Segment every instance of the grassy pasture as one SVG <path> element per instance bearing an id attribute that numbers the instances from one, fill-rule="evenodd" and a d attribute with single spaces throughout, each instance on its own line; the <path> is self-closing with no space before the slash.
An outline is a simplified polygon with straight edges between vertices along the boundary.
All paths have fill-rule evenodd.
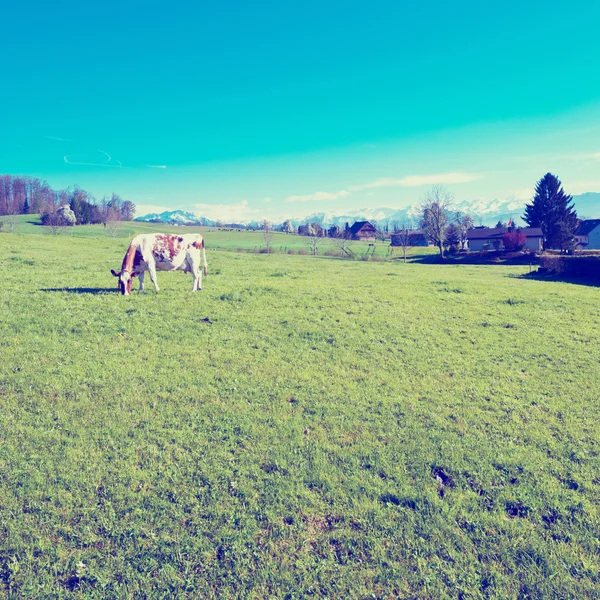
<path id="1" fill-rule="evenodd" d="M 351 598 L 590 598 L 599 596 L 600 288 L 520 279 L 526 268 L 370 263 L 285 255 L 252 255 L 208 250 L 209 272 L 202 293 L 192 294 L 190 275 L 158 272 L 161 291 L 120 297 L 108 269 L 119 267 L 127 240 L 1 234 L 0 243 L 0 594 L 16 598 L 346 597 Z"/>
<path id="2" fill-rule="evenodd" d="M 265 247 L 264 235 L 262 231 L 239 230 L 219 230 L 213 227 L 171 226 L 162 224 L 138 222 L 123 222 L 114 241 L 121 239 L 128 239 L 138 234 L 159 232 L 174 233 L 200 233 L 205 237 L 208 248 L 227 250 L 258 250 Z M 310 238 L 293 234 L 273 233 L 271 244 L 274 252 L 279 253 L 304 251 L 309 254 Z M 87 225 L 85 226 L 65 227 L 58 237 L 95 238 L 110 238 L 105 228 L 101 225 Z M 16 233 L 27 234 L 50 235 L 49 228 L 41 226 L 39 215 L 20 215 Z M 351 248 L 357 257 L 373 253 L 373 248 L 368 241 L 354 241 Z M 374 242 L 376 256 L 383 259 L 390 257 L 390 247 L 389 242 Z M 437 252 L 434 248 L 411 248 L 407 254 L 412 258 Z M 322 239 L 319 244 L 319 253 L 323 254 L 328 250 L 336 251 L 332 240 Z M 401 256 L 401 249 L 395 249 L 395 257 Z"/>

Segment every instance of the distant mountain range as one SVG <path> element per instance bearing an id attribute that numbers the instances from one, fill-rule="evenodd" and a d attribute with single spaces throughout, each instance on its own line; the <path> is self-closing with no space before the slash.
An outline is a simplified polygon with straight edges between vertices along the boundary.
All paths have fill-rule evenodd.
<path id="1" fill-rule="evenodd" d="M 382 226 L 417 218 L 419 214 L 419 205 L 412 205 L 402 209 L 382 207 L 357 209 L 344 212 L 319 212 L 308 215 L 300 219 L 291 219 L 293 227 L 317 221 L 322 227 L 338 226 L 344 227 L 346 223 L 352 224 L 357 221 L 368 220 Z M 493 225 L 498 221 L 507 222 L 511 217 L 517 224 L 522 223 L 521 219 L 526 201 L 513 200 L 503 201 L 496 200 L 488 201 L 475 200 L 455 202 L 452 209 L 467 213 L 473 216 L 477 224 Z M 218 222 L 185 210 L 175 210 L 158 213 L 152 213 L 138 217 L 134 220 L 175 225 L 188 225 L 195 224 L 215 227 Z M 600 218 L 600 193 L 589 192 L 573 197 L 579 218 Z M 258 219 L 225 224 L 234 227 L 259 228 L 261 223 Z M 273 223 L 277 229 L 283 223 Z"/>

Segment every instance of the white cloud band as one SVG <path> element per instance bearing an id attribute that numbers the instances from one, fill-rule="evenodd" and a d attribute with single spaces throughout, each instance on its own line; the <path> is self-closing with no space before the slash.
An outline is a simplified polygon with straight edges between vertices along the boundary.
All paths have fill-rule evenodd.
<path id="1" fill-rule="evenodd" d="M 466 173 L 442 173 L 444 174 L 424 175 L 417 175 L 407 176 L 401 179 L 391 178 L 383 178 L 366 184 L 355 186 L 348 186 L 348 188 L 337 192 L 324 192 L 320 191 L 310 194 L 289 196 L 285 199 L 285 203 L 314 201 L 322 201 L 333 200 L 343 197 L 348 196 L 350 193 L 372 188 L 387 187 L 416 187 L 428 185 L 443 184 L 452 184 L 469 183 L 482 178 L 481 175 Z"/>

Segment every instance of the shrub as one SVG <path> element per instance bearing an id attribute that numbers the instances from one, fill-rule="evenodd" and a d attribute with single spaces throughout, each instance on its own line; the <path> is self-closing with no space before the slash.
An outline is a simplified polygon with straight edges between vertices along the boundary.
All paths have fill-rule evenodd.
<path id="1" fill-rule="evenodd" d="M 551 273 L 567 277 L 580 278 L 590 280 L 600 280 L 600 256 L 570 256 L 553 254 L 549 255 L 544 254 L 541 258 L 541 267 Z"/>
<path id="2" fill-rule="evenodd" d="M 526 241 L 526 235 L 519 231 L 509 232 L 502 235 L 502 241 L 505 249 L 510 252 L 520 251 L 524 248 Z"/>

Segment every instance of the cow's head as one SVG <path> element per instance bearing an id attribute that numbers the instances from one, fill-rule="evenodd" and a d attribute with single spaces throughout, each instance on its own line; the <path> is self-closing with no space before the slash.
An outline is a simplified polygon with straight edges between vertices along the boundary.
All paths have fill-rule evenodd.
<path id="1" fill-rule="evenodd" d="M 112 276 L 118 277 L 118 283 L 120 292 L 124 295 L 129 295 L 131 292 L 132 274 L 125 270 L 118 273 L 111 269 Z"/>

